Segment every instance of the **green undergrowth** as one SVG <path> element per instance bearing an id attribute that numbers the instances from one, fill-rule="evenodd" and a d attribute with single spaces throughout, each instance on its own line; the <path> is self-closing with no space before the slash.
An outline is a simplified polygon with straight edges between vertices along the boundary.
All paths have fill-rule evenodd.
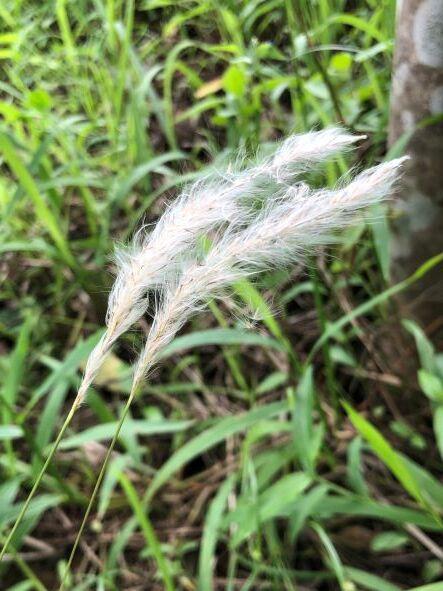
<path id="1" fill-rule="evenodd" d="M 389 278 L 390 240 L 386 209 L 380 208 L 369 228 L 362 219 L 343 234 L 334 250 L 319 253 L 300 268 L 236 285 L 233 301 L 213 304 L 175 339 L 130 412 L 70 572 L 64 570 L 102 459 L 114 432 L 130 386 L 130 368 L 150 318 L 121 340 L 67 433 L 0 568 L 0 590 L 57 589 L 64 575 L 70 590 L 310 590 L 437 591 L 443 589 L 442 539 L 443 361 L 422 329 L 398 313 L 394 298 L 442 260 L 432 258 L 410 278 L 393 286 Z M 0 542 L 5 539 L 65 417 L 89 352 L 102 334 L 111 275 L 109 262 L 115 243 L 126 241 L 142 221 L 153 222 L 184 183 L 240 151 L 252 158 L 259 147 L 288 134 L 338 124 L 367 135 L 354 154 L 325 166 L 312 181 L 333 185 L 351 166 L 365 167 L 395 155 L 386 149 L 395 6 L 393 1 L 296 0 L 13 0 L 0 3 L 0 274 Z"/>

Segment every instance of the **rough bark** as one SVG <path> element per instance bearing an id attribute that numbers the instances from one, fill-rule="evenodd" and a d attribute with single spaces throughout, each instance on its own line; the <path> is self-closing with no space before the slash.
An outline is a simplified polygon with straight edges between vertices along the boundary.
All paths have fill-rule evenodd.
<path id="1" fill-rule="evenodd" d="M 397 26 L 392 89 L 389 140 L 391 145 L 407 132 L 413 133 L 407 144 L 407 152 L 411 157 L 406 170 L 396 207 L 396 214 L 393 224 L 393 277 L 400 280 L 411 273 L 422 263 L 432 256 L 443 251 L 443 121 L 426 124 L 428 119 L 438 117 L 443 112 L 443 0 L 399 0 L 397 8 Z M 440 266 L 417 287 L 409 292 L 407 298 L 407 313 L 414 315 L 423 322 L 437 341 L 443 341 L 443 273 Z"/>

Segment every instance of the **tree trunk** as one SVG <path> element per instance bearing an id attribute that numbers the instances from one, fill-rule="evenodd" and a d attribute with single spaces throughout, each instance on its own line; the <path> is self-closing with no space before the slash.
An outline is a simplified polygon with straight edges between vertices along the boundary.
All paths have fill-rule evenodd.
<path id="1" fill-rule="evenodd" d="M 436 121 L 443 111 L 443 0 L 398 0 L 396 41 L 392 90 L 389 141 L 391 146 L 404 134 L 411 134 L 407 144 L 407 153 L 412 157 L 406 166 L 393 223 L 393 277 L 398 280 L 403 278 L 432 256 L 443 251 L 443 120 Z M 407 307 L 406 313 L 411 314 L 421 321 L 437 341 L 443 342 L 443 273 L 439 265 L 435 271 L 426 277 L 417 288 L 411 290 L 403 302 Z"/>

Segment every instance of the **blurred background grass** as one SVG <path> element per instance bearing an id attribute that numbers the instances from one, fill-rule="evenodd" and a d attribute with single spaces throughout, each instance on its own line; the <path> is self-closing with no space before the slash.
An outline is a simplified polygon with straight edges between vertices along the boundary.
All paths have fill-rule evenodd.
<path id="1" fill-rule="evenodd" d="M 233 303 L 214 304 L 172 343 L 161 369 L 152 376 L 127 422 L 69 579 L 68 589 L 195 590 L 227 589 L 356 590 L 442 589 L 442 542 L 443 363 L 420 327 L 400 317 L 390 297 L 409 283 L 389 289 L 389 231 L 384 210 L 370 229 L 362 222 L 344 234 L 334 252 L 322 253 L 304 269 L 264 277 L 258 285 L 238 284 Z M 115 242 L 127 240 L 142 219 L 153 222 L 183 183 L 214 162 L 225 161 L 238 150 L 253 154 L 260 145 L 286 135 L 339 123 L 368 136 L 351 160 L 326 165 L 323 176 L 331 186 L 352 164 L 370 165 L 385 158 L 395 9 L 394 0 L 182 0 L 11 0 L 0 5 L 0 207 L 1 211 L 0 408 L 0 536 L 5 537 L 70 404 L 86 357 L 101 335 L 110 280 L 109 261 Z M 94 480 L 127 393 L 130 365 L 150 318 L 118 345 L 71 429 L 0 570 L 1 590 L 57 589 Z"/>

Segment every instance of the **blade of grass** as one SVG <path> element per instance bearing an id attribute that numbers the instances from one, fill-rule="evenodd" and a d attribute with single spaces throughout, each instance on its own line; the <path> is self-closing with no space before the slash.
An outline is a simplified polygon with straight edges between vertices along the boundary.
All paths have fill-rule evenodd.
<path id="1" fill-rule="evenodd" d="M 398 586 L 386 581 L 375 575 L 356 568 L 346 566 L 345 571 L 349 579 L 355 583 L 370 591 L 402 591 Z"/>
<path id="2" fill-rule="evenodd" d="M 368 312 L 378 305 L 388 301 L 389 299 L 405 290 L 423 277 L 433 268 L 443 261 L 443 253 L 440 253 L 427 261 L 418 268 L 414 273 L 404 280 L 394 285 L 355 308 L 350 312 L 335 322 L 329 325 L 325 331 L 313 346 L 307 360 L 308 364 L 312 362 L 314 356 L 318 352 L 325 342 L 338 333 L 346 325 L 356 318 Z"/>
<path id="3" fill-rule="evenodd" d="M 335 574 L 340 587 L 341 591 L 346 591 L 348 587 L 347 578 L 343 565 L 337 552 L 330 538 L 322 527 L 317 523 L 313 523 L 312 527 L 318 535 L 329 559 L 331 567 Z"/>
<path id="4" fill-rule="evenodd" d="M 386 465 L 408 493 L 421 505 L 428 510 L 429 508 L 423 497 L 420 487 L 405 463 L 390 444 L 378 430 L 368 421 L 364 418 L 347 403 L 342 401 L 343 405 L 352 423 L 362 437 L 366 439 L 382 462 Z"/>
<path id="5" fill-rule="evenodd" d="M 207 515 L 204 526 L 200 550 L 199 561 L 199 586 L 202 590 L 211 591 L 214 589 L 213 573 L 216 560 L 215 551 L 218 537 L 219 529 L 228 498 L 232 491 L 236 480 L 236 474 L 232 474 L 227 478 L 219 489 L 210 506 Z"/>
<path id="6" fill-rule="evenodd" d="M 35 182 L 32 178 L 9 137 L 6 133 L 0 131 L 0 150 L 3 154 L 6 162 L 16 176 L 18 181 L 33 202 L 37 216 L 52 238 L 58 249 L 63 260 L 73 269 L 77 269 L 78 265 L 71 252 L 67 241 L 60 228 L 60 223 L 49 208 L 39 191 Z"/>
<path id="7" fill-rule="evenodd" d="M 165 586 L 166 591 L 174 591 L 175 587 L 172 574 L 168 562 L 163 554 L 161 546 L 156 535 L 153 527 L 143 508 L 136 491 L 133 485 L 125 474 L 120 473 L 119 478 L 120 483 L 126 495 L 145 538 L 145 540 L 156 562 Z"/>
<path id="8" fill-rule="evenodd" d="M 3 422 L 6 424 L 14 419 L 13 413 L 9 410 L 14 408 L 17 400 L 17 396 L 24 369 L 25 362 L 29 347 L 31 330 L 34 323 L 34 318 L 29 314 L 25 319 L 20 330 L 15 347 L 9 359 L 9 370 L 6 376 L 2 390 L 1 395 L 5 403 L 2 408 Z M 9 459 L 11 474 L 14 470 L 14 454 L 12 445 L 10 441 L 6 439 L 5 444 L 6 451 Z"/>
<path id="9" fill-rule="evenodd" d="M 78 72 L 77 64 L 75 59 L 76 51 L 75 45 L 66 9 L 66 0 L 56 0 L 56 14 L 61 36 L 65 49 L 66 57 L 74 71 L 74 74 Z"/>
<path id="10" fill-rule="evenodd" d="M 219 421 L 217 424 L 196 436 L 173 454 L 156 474 L 146 492 L 145 501 L 149 502 L 160 487 L 178 470 L 192 459 L 236 433 L 246 430 L 255 424 L 257 421 L 267 419 L 286 411 L 288 407 L 287 402 L 276 402 L 268 405 L 252 409 L 251 411 L 232 417 L 228 417 Z"/>

